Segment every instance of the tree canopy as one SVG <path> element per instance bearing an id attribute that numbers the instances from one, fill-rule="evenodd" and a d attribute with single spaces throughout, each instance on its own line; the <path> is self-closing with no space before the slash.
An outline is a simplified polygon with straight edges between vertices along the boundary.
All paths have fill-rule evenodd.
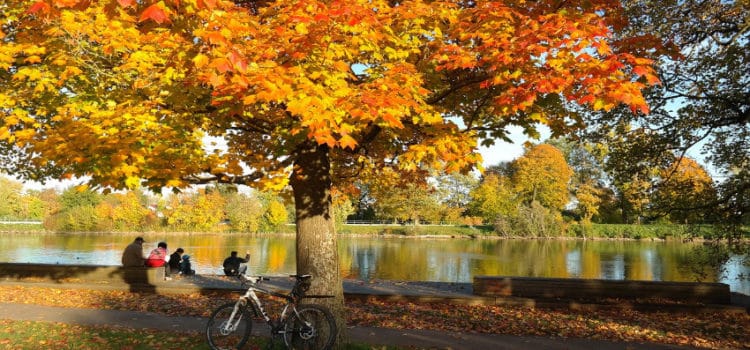
<path id="1" fill-rule="evenodd" d="M 203 0 L 0 0 L 2 31 L 0 49 L 0 114 L 0 151 L 5 171 L 35 180 L 83 175 L 93 184 L 109 188 L 180 187 L 216 181 L 276 189 L 291 184 L 297 211 L 297 272 L 315 274 L 314 291 L 338 296 L 333 300 L 343 305 L 331 211 L 331 185 L 367 178 L 422 181 L 432 167 L 450 172 L 467 171 L 479 164 L 478 143 L 491 144 L 496 139 L 507 139 L 507 126 L 517 125 L 533 136 L 539 124 L 548 126 L 557 136 L 583 127 L 580 106 L 607 111 L 622 103 L 637 114 L 649 111 L 640 89 L 657 82 L 650 60 L 637 53 L 650 43 L 632 36 L 615 38 L 612 33 L 624 25 L 620 3 L 607 0 L 576 2 L 538 1 L 327 1 L 305 0 L 249 1 Z M 209 136 L 223 145 L 204 144 Z"/>
<path id="2" fill-rule="evenodd" d="M 426 165 L 462 170 L 480 161 L 474 148 L 478 136 L 502 136 L 506 126 L 515 124 L 530 128 L 541 122 L 562 133 L 571 127 L 570 115 L 557 111 L 571 101 L 603 109 L 624 101 L 637 111 L 647 108 L 639 91 L 644 85 L 632 76 L 644 75 L 653 82 L 649 61 L 621 51 L 609 38 L 611 19 L 599 13 L 616 13 L 618 7 L 607 0 L 556 9 L 545 2 L 482 2 L 467 4 L 444 2 L 404 2 L 395 7 L 387 2 L 294 1 L 248 2 L 249 10 L 230 1 L 48 1 L 5 1 L 3 25 L 4 40 L 0 62 L 6 88 L 0 97 L 5 116 L 0 139 L 21 149 L 26 157 L 8 159 L 13 171 L 42 179 L 44 175 L 87 175 L 96 183 L 116 188 L 137 187 L 142 179 L 148 187 L 185 186 L 194 181 L 223 180 L 250 184 L 257 179 L 286 179 L 285 170 L 308 145 L 325 145 L 335 151 L 338 176 L 349 172 L 380 172 L 387 168 L 414 170 Z M 201 144 L 206 134 L 227 139 L 227 149 L 204 149 Z M 443 118 L 448 114 L 462 118 L 465 129 Z"/>
<path id="3" fill-rule="evenodd" d="M 722 209 L 728 221 L 747 223 L 750 210 L 750 101 L 750 52 L 747 48 L 750 37 L 750 3 L 746 1 L 679 1 L 675 0 L 661 1 L 623 1 L 629 23 L 619 35 L 650 35 L 662 42 L 667 49 L 646 54 L 655 59 L 658 75 L 662 83 L 647 90 L 646 96 L 652 109 L 649 115 L 635 117 L 627 111 L 614 109 L 611 113 L 595 116 L 593 123 L 600 126 L 597 134 L 608 142 L 619 144 L 618 158 L 612 158 L 623 173 L 638 173 L 646 165 L 662 168 L 672 163 L 674 155 L 683 156 L 687 154 L 704 161 L 713 172 L 721 177 L 718 200 L 703 203 L 707 208 Z"/>

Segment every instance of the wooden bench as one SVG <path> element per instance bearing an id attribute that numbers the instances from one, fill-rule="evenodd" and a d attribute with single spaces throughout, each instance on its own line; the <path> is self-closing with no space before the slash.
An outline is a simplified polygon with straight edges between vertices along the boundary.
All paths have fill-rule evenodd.
<path id="1" fill-rule="evenodd" d="M 542 278 L 495 276 L 475 276 L 473 282 L 473 291 L 475 295 L 489 297 L 516 297 L 542 299 L 555 299 L 584 300 L 613 298 L 633 300 L 663 299 L 684 302 L 708 304 L 730 304 L 731 295 L 729 285 L 721 283 L 666 282 L 654 281 L 634 281 L 566 278 Z"/>
<path id="2" fill-rule="evenodd" d="M 9 280 L 66 283 L 123 283 L 131 285 L 154 285 L 165 282 L 165 267 L 130 267 L 99 265 L 75 265 L 53 264 L 13 263 L 0 263 L 0 279 L 8 281 Z"/>

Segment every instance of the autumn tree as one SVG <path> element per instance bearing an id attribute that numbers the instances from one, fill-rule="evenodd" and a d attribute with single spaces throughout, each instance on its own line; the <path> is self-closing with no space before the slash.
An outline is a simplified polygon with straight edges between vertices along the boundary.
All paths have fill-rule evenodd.
<path id="1" fill-rule="evenodd" d="M 604 193 L 604 190 L 596 184 L 592 182 L 587 182 L 578 185 L 574 194 L 576 198 L 576 211 L 580 214 L 582 223 L 587 224 L 591 223 L 591 219 L 596 215 L 599 214 L 599 207 L 603 200 L 602 197 Z"/>
<path id="2" fill-rule="evenodd" d="M 435 190 L 432 186 L 425 184 L 416 184 L 411 183 L 398 187 L 378 187 L 372 194 L 375 201 L 373 207 L 378 218 L 384 220 L 389 220 L 395 222 L 409 222 L 414 225 L 418 225 L 422 221 L 432 221 L 440 219 L 440 204 L 437 199 Z"/>
<path id="3" fill-rule="evenodd" d="M 528 205 L 534 202 L 538 202 L 545 208 L 560 210 L 570 201 L 568 186 L 573 173 L 560 150 L 550 144 L 541 144 L 532 147 L 514 162 L 515 171 L 512 181 L 522 202 Z"/>
<path id="4" fill-rule="evenodd" d="M 274 199 L 267 203 L 262 218 L 260 229 L 261 231 L 270 232 L 278 232 L 283 225 L 287 224 L 289 217 L 285 205 L 280 200 Z"/>
<path id="5" fill-rule="evenodd" d="M 568 138 L 558 138 L 547 141 L 562 152 L 573 173 L 569 187 L 575 203 L 574 213 L 578 215 L 585 231 L 594 217 L 599 214 L 599 208 L 609 191 L 608 185 L 610 181 L 605 171 L 604 164 L 608 150 L 606 145 Z"/>
<path id="6" fill-rule="evenodd" d="M 7 219 L 15 220 L 24 219 L 42 219 L 45 209 L 43 201 L 32 193 L 23 190 L 23 184 L 5 176 L 0 175 L 0 220 Z"/>
<path id="7" fill-rule="evenodd" d="M 474 174 L 450 173 L 452 174 L 440 174 L 434 177 L 435 181 L 435 187 L 438 192 L 439 201 L 449 207 L 454 208 L 465 208 L 471 200 L 470 192 L 479 182 Z"/>
<path id="8" fill-rule="evenodd" d="M 262 204 L 256 197 L 237 192 L 226 194 L 225 202 L 226 200 L 225 211 L 226 217 L 229 221 L 229 225 L 232 231 L 243 232 L 258 232 L 263 211 Z"/>
<path id="9" fill-rule="evenodd" d="M 355 208 L 350 196 L 358 194 L 358 190 L 355 185 L 350 185 L 344 190 L 334 187 L 332 190 L 332 208 L 333 216 L 337 231 L 341 229 L 342 225 L 346 224 L 348 216 L 355 212 Z"/>
<path id="10" fill-rule="evenodd" d="M 624 110 L 614 109 L 609 113 L 594 116 L 593 120 L 598 127 L 594 137 L 601 136 L 606 140 L 612 130 L 637 133 L 647 130 L 651 140 L 647 143 L 628 143 L 631 152 L 623 153 L 619 161 L 624 169 L 628 164 L 639 167 L 646 161 L 659 168 L 668 166 L 673 155 L 683 156 L 701 154 L 702 160 L 711 168 L 726 175 L 717 188 L 719 196 L 716 201 L 703 203 L 706 209 L 721 209 L 725 216 L 723 221 L 739 223 L 750 218 L 750 154 L 748 145 L 750 132 L 750 53 L 747 47 L 750 37 L 750 5 L 748 1 L 641 0 L 623 2 L 629 22 L 617 35 L 647 34 L 661 41 L 665 49 L 649 52 L 655 60 L 659 77 L 663 83 L 647 90 L 646 96 L 652 109 L 650 115 L 637 117 Z"/>
<path id="11" fill-rule="evenodd" d="M 224 218 L 225 198 L 217 191 L 213 191 L 204 189 L 193 193 L 183 193 L 171 196 L 167 199 L 167 203 L 162 210 L 165 217 L 166 225 L 173 230 L 184 231 L 191 231 L 208 232 L 216 230 L 218 225 Z"/>
<path id="12" fill-rule="evenodd" d="M 673 155 L 665 154 L 659 149 L 658 142 L 653 138 L 654 134 L 643 128 L 634 129 L 632 125 L 626 124 L 620 124 L 608 131 L 607 152 L 604 162 L 604 167 L 610 178 L 611 184 L 615 192 L 617 205 L 623 223 L 640 223 L 648 215 L 647 211 L 652 197 L 654 181 L 661 169 L 668 166 L 673 159 Z M 639 147 L 631 147 L 636 144 Z"/>
<path id="13" fill-rule="evenodd" d="M 487 173 L 481 180 L 481 182 L 470 192 L 471 200 L 469 204 L 469 211 L 472 215 L 481 216 L 486 223 L 493 223 L 500 217 L 516 217 L 519 204 L 518 196 L 513 187 L 509 178 L 495 173 Z"/>
<path id="14" fill-rule="evenodd" d="M 276 0 L 272 1 L 184 0 L 1 0 L 0 80 L 4 89 L 0 93 L 0 145 L 4 169 L 25 178 L 41 179 L 83 175 L 90 183 L 109 188 L 183 188 L 196 183 L 225 182 L 278 190 L 289 183 L 293 191 L 297 232 L 297 273 L 315 275 L 311 294 L 333 294 L 335 298 L 319 300 L 330 305 L 343 323 L 343 295 L 331 209 L 332 185 L 377 177 L 404 182 L 423 182 L 430 168 L 466 172 L 481 161 L 476 143 L 491 144 L 495 138 L 507 138 L 507 127 L 517 125 L 534 135 L 539 124 L 548 125 L 554 134 L 564 134 L 583 125 L 577 111 L 581 105 L 606 110 L 624 102 L 636 113 L 648 111 L 640 90 L 656 80 L 648 60 L 628 52 L 633 48 L 611 38 L 622 19 L 619 2 L 600 0 L 582 2 L 524 1 L 493 2 Z M 225 147 L 203 146 L 207 135 L 225 140 Z"/>
<path id="15" fill-rule="evenodd" d="M 707 221 L 707 216 L 711 211 L 704 207 L 704 203 L 716 203 L 716 192 L 712 179 L 701 165 L 691 158 L 678 158 L 668 167 L 662 170 L 659 175 L 659 182 L 656 186 L 656 190 L 654 195 L 655 215 L 668 215 L 669 219 L 678 223 L 703 223 Z"/>
<path id="16" fill-rule="evenodd" d="M 5 219 L 16 219 L 20 218 L 20 209 L 15 204 L 20 201 L 23 184 L 17 181 L 11 179 L 5 176 L 0 176 L 0 218 Z"/>
<path id="17" fill-rule="evenodd" d="M 95 207 L 98 219 L 99 217 L 98 229 L 102 231 L 139 231 L 151 229 L 158 224 L 158 220 L 156 216 L 147 206 L 142 199 L 139 192 L 135 191 L 128 191 L 124 193 L 114 193 L 108 195 Z"/>
<path id="18" fill-rule="evenodd" d="M 103 196 L 99 193 L 92 190 L 86 186 L 72 186 L 63 191 L 58 198 L 60 205 L 58 211 L 52 213 L 50 219 L 45 221 L 45 228 L 58 231 L 96 231 L 99 229 L 100 217 L 95 208 L 103 201 Z"/>

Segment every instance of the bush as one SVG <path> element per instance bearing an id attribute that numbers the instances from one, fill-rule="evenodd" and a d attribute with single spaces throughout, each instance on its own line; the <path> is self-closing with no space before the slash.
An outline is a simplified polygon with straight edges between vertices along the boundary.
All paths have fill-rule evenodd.
<path id="1" fill-rule="evenodd" d="M 672 239 L 681 240 L 697 238 L 706 239 L 719 239 L 722 237 L 720 233 L 721 228 L 708 225 L 688 225 L 666 224 L 639 225 L 631 224 L 592 224 L 589 226 L 578 223 L 570 226 L 567 231 L 569 235 L 577 237 L 597 238 L 648 239 L 662 239 L 667 240 Z"/>
<path id="2" fill-rule="evenodd" d="M 534 202 L 529 206 L 519 206 L 517 217 L 500 216 L 494 224 L 495 232 L 502 236 L 511 237 L 557 237 L 562 235 L 564 224 L 559 214 L 542 206 L 539 202 Z"/>

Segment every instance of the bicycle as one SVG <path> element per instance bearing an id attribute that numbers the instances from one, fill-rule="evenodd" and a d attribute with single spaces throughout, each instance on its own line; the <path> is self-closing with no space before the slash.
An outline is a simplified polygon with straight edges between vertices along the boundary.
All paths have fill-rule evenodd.
<path id="1" fill-rule="evenodd" d="M 206 338 L 210 347 L 215 350 L 226 349 L 241 349 L 250 338 L 252 327 L 252 315 L 262 318 L 270 328 L 271 336 L 270 349 L 273 345 L 277 337 L 282 337 L 287 349 L 325 350 L 331 348 L 337 335 L 337 327 L 334 318 L 329 309 L 323 306 L 315 304 L 300 304 L 310 286 L 311 275 L 290 275 L 296 280 L 289 294 L 283 294 L 263 288 L 259 284 L 270 279 L 260 276 L 246 276 L 240 273 L 243 287 L 248 284 L 248 290 L 235 302 L 225 304 L 217 308 L 210 317 L 206 329 Z M 286 300 L 278 319 L 272 319 L 265 310 L 256 292 L 265 294 Z M 308 296 L 308 298 L 324 298 L 333 296 Z"/>

